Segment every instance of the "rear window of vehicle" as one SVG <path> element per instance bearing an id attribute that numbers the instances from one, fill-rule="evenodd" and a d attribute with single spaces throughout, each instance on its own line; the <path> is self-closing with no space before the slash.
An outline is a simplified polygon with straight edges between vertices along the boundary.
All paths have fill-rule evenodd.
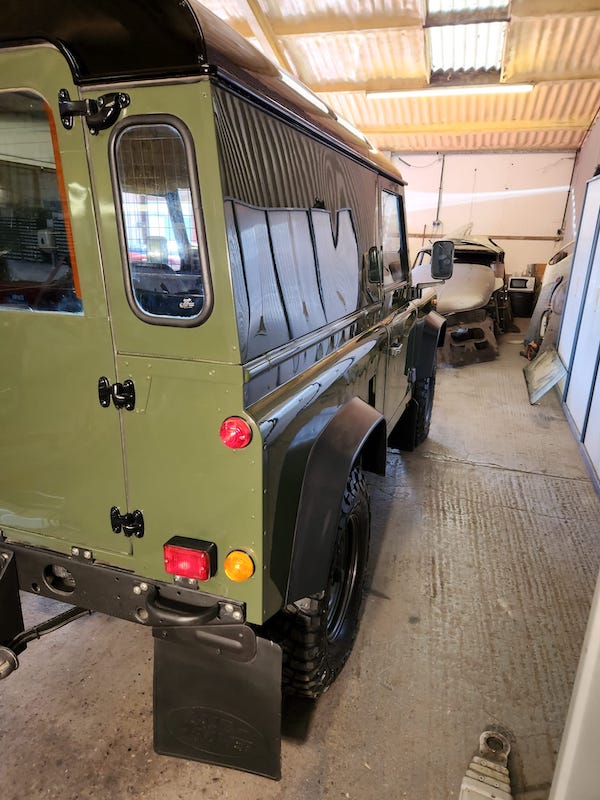
<path id="1" fill-rule="evenodd" d="M 202 322 L 208 311 L 206 262 L 199 212 L 199 206 L 191 141 L 180 124 L 160 120 L 129 124 L 120 130 L 113 145 L 113 167 L 120 214 L 120 228 L 127 280 L 128 299 L 135 313 L 147 322 L 189 326 Z"/>
<path id="2" fill-rule="evenodd" d="M 464 250 L 455 250 L 454 259 L 455 263 L 469 264 L 485 266 L 493 268 L 497 258 L 494 253 L 481 252 Z"/>
<path id="3" fill-rule="evenodd" d="M 29 91 L 0 92 L 0 306 L 39 312 L 81 313 L 82 309 L 63 178 L 61 170 L 54 123 L 50 109 L 41 96 Z"/>

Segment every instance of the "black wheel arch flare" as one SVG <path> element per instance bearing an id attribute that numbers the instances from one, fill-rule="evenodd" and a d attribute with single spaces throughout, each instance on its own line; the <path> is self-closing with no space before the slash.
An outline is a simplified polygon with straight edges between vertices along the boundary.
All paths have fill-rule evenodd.
<path id="1" fill-rule="evenodd" d="M 306 465 L 297 514 L 285 602 L 290 603 L 323 590 L 328 580 L 332 550 L 336 536 L 339 512 L 349 474 L 361 455 L 363 468 L 381 474 L 385 473 L 386 443 L 386 425 L 383 416 L 360 398 L 355 397 L 345 404 L 330 421 L 312 445 Z"/>

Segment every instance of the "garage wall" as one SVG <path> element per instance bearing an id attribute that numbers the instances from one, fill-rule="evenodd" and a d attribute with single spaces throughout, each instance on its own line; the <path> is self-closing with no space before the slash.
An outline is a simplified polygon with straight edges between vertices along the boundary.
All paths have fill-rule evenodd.
<path id="1" fill-rule="evenodd" d="M 412 258 L 426 237 L 433 232 L 450 235 L 471 222 L 473 235 L 491 235 L 505 249 L 507 272 L 514 275 L 525 273 L 528 263 L 544 263 L 560 245 L 553 238 L 563 226 L 566 209 L 570 215 L 569 189 L 576 155 L 571 151 L 547 153 L 467 154 L 393 155 L 393 160 L 407 181 L 406 198 L 408 228 L 411 235 L 409 241 Z M 502 239 L 503 236 L 523 237 L 523 239 Z M 441 225 L 435 226 L 436 212 Z M 528 237 L 546 237 L 540 241 Z"/>
<path id="2" fill-rule="evenodd" d="M 570 207 L 566 220 L 565 228 L 567 240 L 574 239 L 578 224 L 581 216 L 587 181 L 593 177 L 596 169 L 600 163 L 600 111 L 587 135 L 576 159 L 571 190 Z"/>

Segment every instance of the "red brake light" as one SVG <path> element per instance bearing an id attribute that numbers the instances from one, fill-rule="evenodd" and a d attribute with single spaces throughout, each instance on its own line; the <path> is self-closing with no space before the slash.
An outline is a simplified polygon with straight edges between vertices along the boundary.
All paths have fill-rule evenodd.
<path id="1" fill-rule="evenodd" d="M 243 419 L 239 417 L 230 417 L 222 423 L 219 434 L 222 442 L 228 447 L 234 449 L 240 449 L 246 447 L 250 442 L 252 438 L 252 430 L 249 424 Z"/>
<path id="2" fill-rule="evenodd" d="M 213 543 L 194 540 L 187 540 L 183 537 L 175 537 L 163 546 L 165 571 L 172 575 L 189 578 L 200 581 L 206 581 L 216 572 L 216 547 Z M 193 546 L 182 546 L 182 542 L 193 544 Z"/>

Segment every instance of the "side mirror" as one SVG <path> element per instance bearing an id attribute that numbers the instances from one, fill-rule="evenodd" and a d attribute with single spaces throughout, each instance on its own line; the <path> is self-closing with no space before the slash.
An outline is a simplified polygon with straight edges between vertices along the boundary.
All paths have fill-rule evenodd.
<path id="1" fill-rule="evenodd" d="M 370 283 L 375 283 L 379 284 L 383 283 L 383 274 L 382 263 L 379 250 L 376 246 L 369 248 L 368 255 L 368 278 Z"/>
<path id="2" fill-rule="evenodd" d="M 454 243 L 449 240 L 438 240 L 433 243 L 431 258 L 431 275 L 434 280 L 445 280 L 451 278 L 453 271 Z"/>

